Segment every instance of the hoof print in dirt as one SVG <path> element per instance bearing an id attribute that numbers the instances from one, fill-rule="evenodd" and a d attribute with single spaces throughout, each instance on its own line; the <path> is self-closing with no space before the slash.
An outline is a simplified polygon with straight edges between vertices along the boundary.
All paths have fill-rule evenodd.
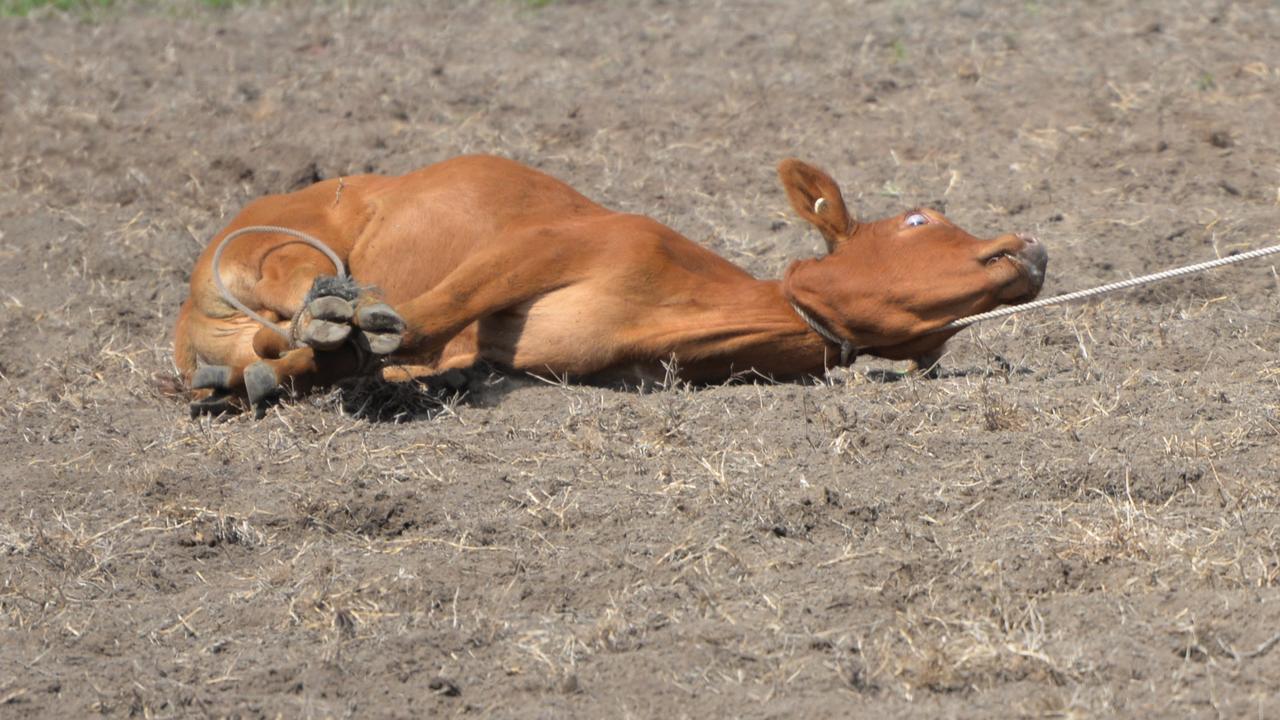
<path id="1" fill-rule="evenodd" d="M 429 682 L 428 686 L 431 691 L 438 695 L 446 697 L 456 697 L 461 695 L 461 689 L 456 683 L 446 678 L 440 677 L 436 677 Z"/>
<path id="2" fill-rule="evenodd" d="M 375 354 L 382 355 L 390 354 L 399 348 L 405 328 L 405 322 L 388 304 L 377 302 L 359 307 L 355 320 L 356 324 L 360 331 L 358 338 L 363 348 Z"/>
<path id="3" fill-rule="evenodd" d="M 268 407 L 278 401 L 283 396 L 283 390 L 279 384 L 274 371 L 270 366 L 260 361 L 252 364 L 245 370 L 244 377 L 245 387 L 247 396 L 256 418 L 260 419 L 264 417 Z"/>

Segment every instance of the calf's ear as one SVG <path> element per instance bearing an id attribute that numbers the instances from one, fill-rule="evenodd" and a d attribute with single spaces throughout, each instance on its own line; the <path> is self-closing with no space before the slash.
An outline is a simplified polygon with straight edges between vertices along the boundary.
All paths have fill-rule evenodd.
<path id="1" fill-rule="evenodd" d="M 779 178 L 795 211 L 819 230 L 825 239 L 830 253 L 847 240 L 857 224 L 847 210 L 839 186 L 829 175 L 820 169 L 794 158 L 782 160 L 778 167 Z"/>

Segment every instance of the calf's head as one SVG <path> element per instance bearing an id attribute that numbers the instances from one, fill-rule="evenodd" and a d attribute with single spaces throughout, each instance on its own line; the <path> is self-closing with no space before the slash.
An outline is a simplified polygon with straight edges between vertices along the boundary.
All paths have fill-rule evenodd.
<path id="1" fill-rule="evenodd" d="M 1043 285 L 1048 253 L 1033 236 L 1009 233 L 985 241 L 968 234 L 935 210 L 918 208 L 874 222 L 857 222 L 848 211 L 838 185 L 822 170 L 790 158 L 779 165 L 779 176 L 795 210 L 823 234 L 830 252 L 824 257 L 794 262 L 783 279 L 783 291 L 787 299 L 826 327 L 869 354 L 894 359 L 914 358 L 937 350 L 954 332 L 930 332 L 962 317 L 1034 299 Z"/>

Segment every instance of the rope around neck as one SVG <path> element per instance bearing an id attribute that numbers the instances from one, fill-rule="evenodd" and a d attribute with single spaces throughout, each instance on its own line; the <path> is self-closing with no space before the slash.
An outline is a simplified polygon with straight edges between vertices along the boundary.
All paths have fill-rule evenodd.
<path id="1" fill-rule="evenodd" d="M 231 294 L 222 281 L 219 269 L 221 257 L 230 241 L 244 234 L 259 233 L 271 233 L 288 235 L 309 245 L 325 254 L 334 265 L 338 277 L 346 278 L 346 271 L 341 258 L 329 247 L 310 235 L 294 229 L 275 226 L 247 226 L 230 233 L 223 238 L 215 251 L 212 262 L 212 273 L 215 286 L 223 298 L 236 309 L 285 338 L 292 345 L 293 339 L 289 333 L 242 303 Z"/>
<path id="2" fill-rule="evenodd" d="M 929 333 L 960 329 L 979 322 L 995 319 L 1026 311 L 1069 302 L 1191 274 L 1280 252 L 1280 244 L 1191 265 L 1180 267 L 1087 289 L 1016 305 L 1006 307 L 958 319 Z"/>
<path id="3" fill-rule="evenodd" d="M 800 318 L 809 325 L 809 327 L 828 342 L 839 347 L 840 367 L 846 367 L 857 358 L 859 349 L 850 341 L 837 336 L 792 300 L 791 306 Z"/>

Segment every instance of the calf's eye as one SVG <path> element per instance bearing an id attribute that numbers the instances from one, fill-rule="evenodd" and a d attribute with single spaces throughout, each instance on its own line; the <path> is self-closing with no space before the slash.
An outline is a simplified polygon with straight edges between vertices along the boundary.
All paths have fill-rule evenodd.
<path id="1" fill-rule="evenodd" d="M 905 225 L 908 227 L 917 227 L 928 223 L 929 219 L 921 213 L 911 213 L 905 220 Z"/>

